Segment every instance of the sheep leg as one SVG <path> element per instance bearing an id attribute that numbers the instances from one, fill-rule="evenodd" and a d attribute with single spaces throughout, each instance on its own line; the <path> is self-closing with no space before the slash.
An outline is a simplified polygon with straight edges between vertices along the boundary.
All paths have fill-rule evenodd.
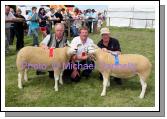
<path id="1" fill-rule="evenodd" d="M 103 74 L 102 73 L 103 77 L 103 89 L 101 95 L 101 96 L 105 96 L 106 94 L 106 90 L 108 82 L 108 76 L 106 76 Z"/>
<path id="2" fill-rule="evenodd" d="M 107 87 L 110 87 L 110 80 L 108 80 Z"/>
<path id="3" fill-rule="evenodd" d="M 141 99 L 145 98 L 144 97 L 147 86 L 147 83 L 141 78 L 140 77 L 140 81 L 142 88 L 142 90 L 139 97 Z"/>
<path id="4" fill-rule="evenodd" d="M 63 85 L 62 74 L 63 76 L 63 71 L 61 71 L 60 76 L 59 82 L 62 86 Z"/>
<path id="5" fill-rule="evenodd" d="M 22 86 L 22 78 L 23 72 L 19 72 L 18 75 L 18 88 L 20 89 L 24 88 Z"/>
<path id="6" fill-rule="evenodd" d="M 58 86 L 59 74 L 58 76 L 54 70 L 54 74 L 55 84 L 54 89 L 55 87 L 55 91 L 58 91 Z"/>
<path id="7" fill-rule="evenodd" d="M 28 79 L 27 74 L 27 69 L 25 69 L 24 74 L 24 79 L 27 83 Z"/>

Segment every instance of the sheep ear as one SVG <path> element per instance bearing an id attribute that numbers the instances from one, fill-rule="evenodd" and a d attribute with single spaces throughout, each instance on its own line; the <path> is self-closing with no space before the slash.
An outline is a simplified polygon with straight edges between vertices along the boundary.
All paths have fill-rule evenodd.
<path id="1" fill-rule="evenodd" d="M 100 48 L 95 44 L 93 44 L 90 46 L 96 49 Z"/>
<path id="2" fill-rule="evenodd" d="M 66 44 L 67 47 L 71 47 L 70 42 L 68 40 Z"/>

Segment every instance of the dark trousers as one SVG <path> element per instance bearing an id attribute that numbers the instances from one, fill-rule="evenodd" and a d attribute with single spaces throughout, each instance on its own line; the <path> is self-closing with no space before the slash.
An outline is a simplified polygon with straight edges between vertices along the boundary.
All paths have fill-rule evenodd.
<path id="1" fill-rule="evenodd" d="M 10 30 L 10 38 L 9 45 L 13 45 L 14 38 L 15 34 L 15 27 L 11 27 Z"/>
<path id="2" fill-rule="evenodd" d="M 65 67 L 65 69 L 63 73 L 62 79 L 66 82 L 68 82 L 70 80 L 76 82 L 80 81 L 80 77 L 81 78 L 80 76 L 84 76 L 84 77 L 88 78 L 90 75 L 92 71 L 95 67 L 95 63 L 93 61 L 89 60 L 87 60 L 83 61 L 74 63 L 76 64 L 78 68 L 77 69 L 77 70 L 80 75 L 75 77 L 76 78 L 72 78 L 71 75 L 72 74 L 74 69 L 71 67 Z M 91 68 L 87 68 L 83 69 L 80 67 L 78 67 L 78 66 L 80 63 L 83 67 L 84 64 L 87 64 L 89 67 L 91 64 L 92 67 Z M 49 71 L 49 76 L 50 78 L 54 78 L 54 71 Z M 69 62 L 69 66 L 73 65 L 71 64 L 73 63 Z M 83 70 L 82 73 L 81 75 L 81 70 Z"/>
<path id="3" fill-rule="evenodd" d="M 24 30 L 22 29 L 18 29 L 20 30 L 16 30 L 16 39 L 17 37 L 16 46 L 16 51 L 17 51 L 24 47 Z"/>
<path id="4" fill-rule="evenodd" d="M 92 21 L 88 21 L 87 24 L 87 26 L 90 34 L 92 31 Z"/>
<path id="5" fill-rule="evenodd" d="M 74 69 L 72 68 L 67 67 L 64 71 L 63 75 L 65 80 L 65 77 L 67 79 L 71 79 L 72 81 L 76 81 L 76 82 L 80 81 L 81 76 L 82 77 L 86 77 L 87 79 L 90 75 L 92 71 L 95 67 L 95 65 L 93 61 L 89 60 L 84 60 L 86 61 L 77 62 L 75 63 L 77 67 L 77 70 L 79 74 L 79 76 L 77 76 L 74 78 L 71 77 L 71 73 L 72 74 Z M 87 66 L 91 66 L 89 65 L 93 66 L 91 68 L 87 67 L 89 68 L 85 67 L 81 67 L 82 64 L 82 66 L 85 65 L 87 64 Z M 72 64 L 71 61 L 70 64 Z M 82 74 L 81 72 L 82 69 Z M 84 68 L 86 69 L 83 69 Z"/>

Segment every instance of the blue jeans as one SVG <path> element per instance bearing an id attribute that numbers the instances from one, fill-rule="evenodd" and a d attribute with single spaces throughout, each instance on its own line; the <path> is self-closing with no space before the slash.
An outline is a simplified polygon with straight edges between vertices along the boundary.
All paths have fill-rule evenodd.
<path id="1" fill-rule="evenodd" d="M 78 32 L 78 28 L 75 27 L 77 26 L 73 26 L 71 27 L 72 31 L 73 37 L 75 37 L 79 35 Z"/>
<path id="2" fill-rule="evenodd" d="M 33 36 L 33 46 L 38 45 L 38 28 L 34 29 L 29 29 L 29 33 L 28 34 Z"/>

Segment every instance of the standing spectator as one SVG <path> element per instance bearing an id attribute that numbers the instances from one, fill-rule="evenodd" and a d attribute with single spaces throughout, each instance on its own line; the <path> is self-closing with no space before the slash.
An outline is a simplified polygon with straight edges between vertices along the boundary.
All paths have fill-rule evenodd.
<path id="1" fill-rule="evenodd" d="M 64 8 L 62 8 L 61 11 L 61 13 L 63 17 L 63 21 L 60 22 L 63 23 L 66 28 L 68 26 L 67 21 L 67 16 L 66 12 Z"/>
<path id="2" fill-rule="evenodd" d="M 12 21 L 15 17 L 10 11 L 10 7 L 9 6 L 5 6 L 5 53 L 8 53 L 9 52 L 9 48 L 10 36 L 10 28 L 12 23 L 9 22 Z"/>
<path id="3" fill-rule="evenodd" d="M 93 8 L 92 11 L 92 16 L 93 20 L 92 18 L 93 24 L 93 33 L 97 33 L 97 28 L 98 16 L 95 10 Z"/>
<path id="4" fill-rule="evenodd" d="M 16 38 L 17 38 L 16 45 L 16 51 L 18 51 L 22 48 L 24 47 L 24 29 L 26 29 L 27 25 L 26 26 L 26 22 L 16 22 L 15 24 Z M 17 9 L 16 12 L 15 17 L 18 18 L 23 18 L 21 19 L 25 20 L 24 16 L 21 15 L 22 12 L 21 9 Z"/>
<path id="5" fill-rule="evenodd" d="M 28 15 L 29 11 L 27 10 L 26 9 L 26 14 L 24 16 L 26 20 L 28 20 L 29 15 L 28 17 Z M 29 21 L 27 21 L 27 23 L 28 24 Z"/>
<path id="6" fill-rule="evenodd" d="M 85 27 L 86 25 L 85 21 L 86 17 L 84 16 L 86 15 L 85 11 L 86 13 L 85 9 L 82 13 L 80 10 L 80 18 L 82 22 L 82 27 Z"/>
<path id="7" fill-rule="evenodd" d="M 24 15 L 25 21 L 26 19 L 27 29 L 25 30 L 26 36 L 27 34 L 29 29 L 29 25 L 30 21 L 27 21 L 29 16 L 28 15 L 29 11 L 27 10 L 26 9 L 26 14 Z"/>
<path id="8" fill-rule="evenodd" d="M 40 8 L 38 14 L 38 15 L 40 19 L 39 20 L 39 24 L 40 30 L 42 33 L 42 40 L 45 36 L 46 37 L 47 34 L 49 34 L 48 31 L 48 29 L 46 25 L 46 21 L 48 18 L 46 15 L 44 8 Z"/>
<path id="9" fill-rule="evenodd" d="M 63 15 L 63 20 L 65 20 L 66 14 L 66 12 L 64 8 L 62 8 L 61 11 L 62 17 Z"/>
<path id="10" fill-rule="evenodd" d="M 39 18 L 37 13 L 36 12 L 37 8 L 36 7 L 32 7 L 32 11 L 30 12 L 29 12 L 28 16 L 29 14 L 29 18 L 27 19 L 31 20 L 29 26 L 29 35 L 33 35 L 33 46 L 38 46 L 38 37 L 39 23 L 38 25 Z"/>
<path id="11" fill-rule="evenodd" d="M 22 22 L 22 19 L 18 18 L 17 18 L 10 12 L 10 8 L 7 4 L 7 6 L 5 6 L 5 53 L 8 53 L 9 52 L 9 48 L 10 34 L 10 28 L 12 23 L 15 22 Z"/>
<path id="12" fill-rule="evenodd" d="M 79 27 L 81 27 L 81 23 L 82 25 L 78 12 L 79 14 L 79 10 L 77 9 L 76 8 L 72 17 L 73 18 L 73 22 L 71 27 L 73 35 L 73 37 L 75 37 L 79 35 L 78 32 Z"/>
<path id="13" fill-rule="evenodd" d="M 103 22 L 101 17 L 99 13 L 98 15 L 98 19 L 97 26 L 97 31 L 99 32 L 102 26 Z"/>
<path id="14" fill-rule="evenodd" d="M 55 25 L 57 23 L 61 23 L 62 20 L 63 22 L 63 17 L 61 13 L 61 9 L 58 9 L 56 13 L 54 14 L 56 18 L 54 24 Z"/>
<path id="15" fill-rule="evenodd" d="M 49 32 L 51 32 L 51 28 L 52 29 L 54 25 L 54 21 L 51 20 L 55 20 L 56 19 L 55 15 L 55 11 L 54 8 L 50 8 L 50 10 L 47 14 L 46 12 L 46 16 L 49 18 L 47 19 L 51 21 L 47 21 L 49 22 L 47 24 L 49 25 L 48 29 L 49 27 Z"/>
<path id="16" fill-rule="evenodd" d="M 87 24 L 88 30 L 89 28 L 89 33 L 93 32 L 92 31 L 92 14 L 91 9 L 88 9 L 86 13 Z"/>
<path id="17" fill-rule="evenodd" d="M 68 8 L 67 7 L 66 12 L 67 19 L 71 19 L 72 17 L 71 13 L 70 13 Z"/>
<path id="18" fill-rule="evenodd" d="M 63 16 L 65 28 L 65 32 L 63 32 L 67 35 L 65 36 L 69 36 L 68 32 L 69 34 L 68 30 L 68 27 L 71 26 L 72 22 L 72 17 L 71 13 L 70 13 L 68 8 L 67 7 L 65 14 Z M 69 24 L 70 24 L 70 25 L 69 26 Z"/>
<path id="19" fill-rule="evenodd" d="M 10 38 L 9 45 L 13 45 L 14 38 L 16 34 L 15 33 L 15 25 L 16 24 L 12 23 L 10 29 Z M 15 15 L 15 12 L 13 8 L 10 8 L 10 12 L 14 15 Z"/>

